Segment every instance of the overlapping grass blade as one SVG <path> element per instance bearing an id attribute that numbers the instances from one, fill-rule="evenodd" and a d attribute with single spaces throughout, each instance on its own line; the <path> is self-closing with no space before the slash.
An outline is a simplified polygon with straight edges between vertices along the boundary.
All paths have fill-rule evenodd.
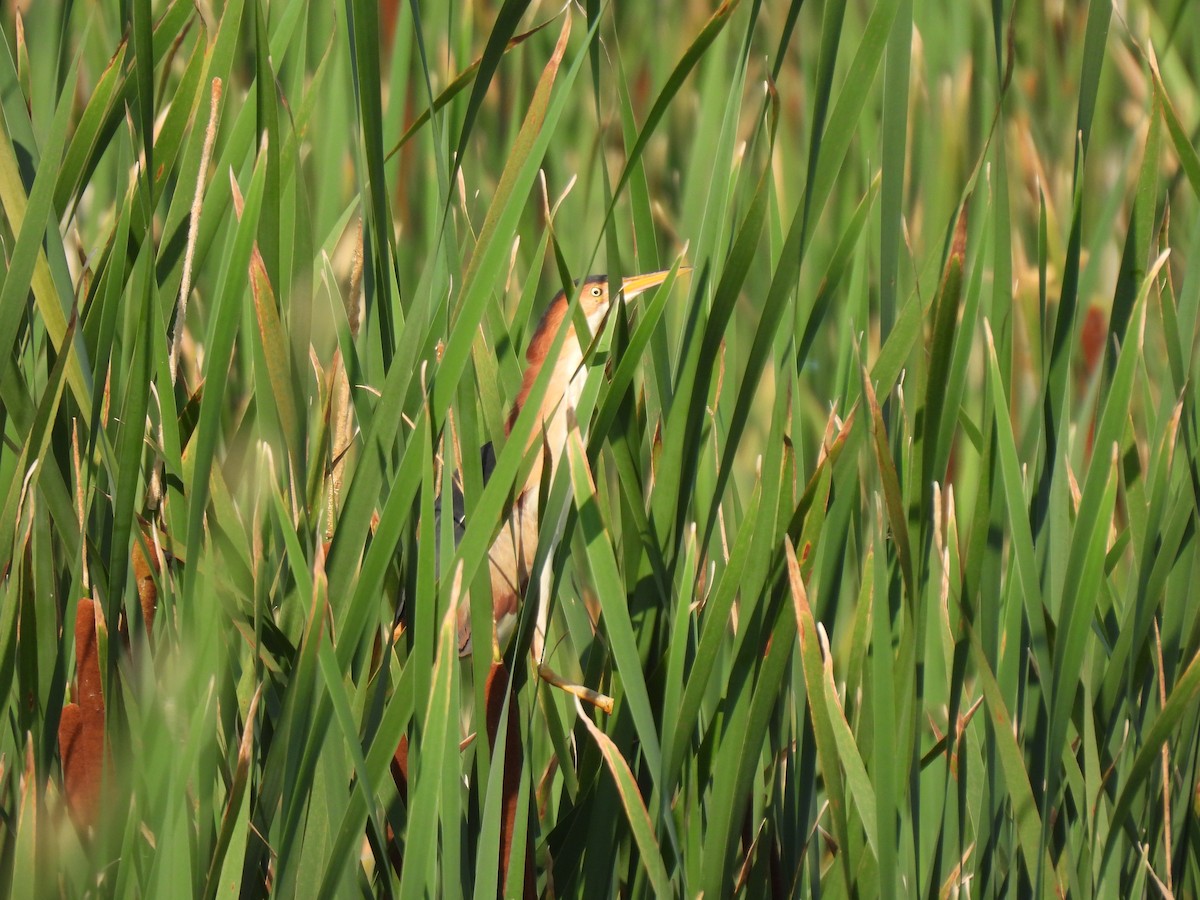
<path id="1" fill-rule="evenodd" d="M 1191 135 L 1200 77 L 1184 4 L 991 5 L 988 12 L 907 2 L 583 4 L 518 32 L 534 4 L 276 3 L 42 3 L 18 4 L 0 60 L 0 597 L 0 695 L 12 727 L 0 732 L 0 893 L 426 895 L 931 895 L 1195 893 L 1200 877 L 1193 820 L 1200 621 L 1194 594 L 1200 434 L 1194 347 L 1200 308 L 1200 164 Z M 666 284 L 589 331 L 570 397 L 573 436 L 538 488 L 538 548 L 502 670 L 488 649 L 491 544 L 542 446 L 540 405 L 561 402 L 546 368 L 513 416 L 540 305 L 560 286 L 569 292 L 568 326 L 585 327 L 571 277 L 655 271 L 675 264 Z M 122 801 L 96 823 L 76 821 L 56 731 L 75 684 L 69 621 L 82 595 L 104 600 L 106 733 Z M 543 676 L 615 702 L 612 715 L 581 711 Z M 476 653 L 458 659 L 453 607 L 470 604 Z M 566 326 L 539 345 L 553 356 L 570 338 Z"/>

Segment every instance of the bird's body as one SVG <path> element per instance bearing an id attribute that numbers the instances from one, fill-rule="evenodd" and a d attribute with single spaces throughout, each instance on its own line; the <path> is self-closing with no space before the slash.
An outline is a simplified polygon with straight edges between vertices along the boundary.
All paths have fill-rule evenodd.
<path id="1" fill-rule="evenodd" d="M 511 512 L 490 547 L 488 559 L 494 623 L 501 636 L 514 620 L 532 572 L 538 541 L 538 495 L 545 465 L 549 462 L 552 477 L 567 442 L 569 411 L 577 407 L 585 381 L 584 350 L 573 324 L 569 324 L 557 357 L 549 358 L 556 336 L 570 310 L 569 298 L 561 291 L 547 308 L 528 345 L 522 386 L 505 426 L 510 434 L 544 366 L 553 365 L 553 372 L 539 408 L 539 415 L 525 448 L 527 452 L 536 446 L 545 450 L 535 453 L 533 464 L 515 498 Z M 591 276 L 582 283 L 580 303 L 591 333 L 597 333 L 610 307 L 608 279 L 604 276 Z M 619 294 L 627 301 L 666 280 L 670 269 L 623 279 Z M 458 642 L 460 655 L 468 655 L 472 649 L 470 605 L 463 601 L 458 610 Z M 452 501 L 456 544 L 463 534 L 465 505 L 456 484 Z M 485 485 L 496 463 L 490 443 L 480 451 Z M 441 500 L 435 513 L 442 514 Z"/>
<path id="2" fill-rule="evenodd" d="M 511 511 L 489 548 L 488 563 L 492 601 L 493 634 L 502 634 L 512 625 L 531 575 L 539 539 L 538 524 L 539 489 L 546 473 L 552 477 L 567 443 L 570 414 L 579 402 L 586 377 L 583 348 L 573 324 L 569 324 L 558 354 L 551 357 L 552 346 L 571 307 L 567 296 L 560 291 L 541 319 L 528 346 L 522 386 L 505 426 L 509 436 L 545 365 L 554 367 L 525 450 L 539 447 L 523 484 L 518 488 Z M 503 789 L 505 812 L 500 828 L 501 848 L 510 846 L 515 819 L 523 752 L 515 715 L 508 718 Z M 485 686 L 488 713 L 486 727 L 489 747 L 495 747 L 504 695 L 512 688 L 503 661 L 494 660 Z M 608 278 L 592 276 L 581 284 L 580 304 L 591 334 L 597 333 L 610 307 Z M 611 714 L 613 699 L 558 677 L 541 659 L 537 639 L 534 652 L 538 676 Z M 667 280 L 669 270 L 622 279 L 619 293 L 627 301 Z M 465 532 L 466 504 L 458 482 L 454 478 L 450 503 L 456 547 Z M 472 653 L 470 604 L 461 601 L 457 611 L 458 648 L 461 657 Z M 398 746 L 391 771 L 399 790 L 406 791 L 408 780 L 408 744 L 406 735 Z M 490 442 L 479 450 L 483 481 L 488 483 L 497 462 Z M 534 894 L 532 856 L 527 856 L 525 888 L 528 895 Z M 502 850 L 498 881 L 503 885 L 508 879 L 509 854 Z M 441 535 L 441 517 L 445 512 L 444 496 L 435 502 L 436 535 Z M 440 546 L 435 546 L 436 568 L 441 571 Z M 539 610 L 539 629 L 544 626 L 545 607 Z"/>

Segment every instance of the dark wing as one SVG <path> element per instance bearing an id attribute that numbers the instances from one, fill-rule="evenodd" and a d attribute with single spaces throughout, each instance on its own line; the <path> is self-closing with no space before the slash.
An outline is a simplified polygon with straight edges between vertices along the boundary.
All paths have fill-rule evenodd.
<path id="1" fill-rule="evenodd" d="M 456 549 L 465 532 L 465 499 L 459 486 L 459 479 L 455 477 L 452 481 L 452 510 L 454 526 L 454 540 Z M 495 451 L 491 442 L 487 442 L 480 450 L 480 457 L 483 485 L 487 485 L 496 465 Z M 440 550 L 441 518 L 443 514 L 443 497 L 439 494 L 434 507 L 436 533 L 439 537 L 435 553 L 436 568 L 440 570 Z"/>
<path id="2" fill-rule="evenodd" d="M 480 450 L 481 465 L 483 484 L 486 486 L 489 481 L 494 470 L 497 462 L 494 448 L 492 442 L 486 442 Z"/>
<path id="3" fill-rule="evenodd" d="M 451 511 L 453 516 L 454 544 L 456 548 L 465 533 L 465 500 L 456 477 L 452 482 Z M 441 524 L 444 507 L 443 496 L 439 495 L 434 504 L 435 568 L 440 571 L 441 565 L 440 556 Z M 484 486 L 488 483 L 496 465 L 496 457 L 492 442 L 488 442 L 480 449 L 480 459 Z M 398 625 L 404 616 L 406 608 L 406 594 L 402 585 L 393 626 Z"/>

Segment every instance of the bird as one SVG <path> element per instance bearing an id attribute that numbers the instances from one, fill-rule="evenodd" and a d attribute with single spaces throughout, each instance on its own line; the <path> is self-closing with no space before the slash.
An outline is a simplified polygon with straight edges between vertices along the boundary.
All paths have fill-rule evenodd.
<path id="1" fill-rule="evenodd" d="M 551 355 L 556 337 L 572 307 L 569 295 L 561 290 L 548 305 L 528 345 L 521 389 L 505 422 L 505 435 L 509 437 L 541 373 L 549 365 L 553 370 L 525 449 L 527 456 L 539 443 L 544 450 L 533 455 L 533 466 L 517 489 L 510 512 L 489 548 L 488 563 L 493 610 L 493 646 L 506 642 L 533 569 L 538 540 L 538 494 L 548 462 L 552 478 L 566 447 L 569 429 L 586 380 L 585 349 L 571 322 L 555 357 Z M 507 718 L 506 749 L 502 787 L 504 812 L 500 824 L 499 884 L 506 884 L 522 767 L 523 751 L 516 717 Z M 497 743 L 504 696 L 513 689 L 505 662 L 494 655 L 485 685 L 487 716 L 484 726 L 489 752 Z M 574 286 L 590 333 L 597 335 L 610 309 L 613 294 L 608 276 L 590 276 Z M 613 698 L 561 678 L 540 657 L 540 638 L 536 633 L 533 654 L 537 677 L 608 713 L 613 712 Z M 616 294 L 627 302 L 666 281 L 673 269 L 622 278 Z M 400 796 L 408 796 L 409 739 L 403 735 L 394 754 L 391 773 Z M 466 531 L 464 499 L 457 474 L 451 481 L 450 513 L 453 518 L 453 537 L 456 548 Z M 460 599 L 456 621 L 459 657 L 472 655 L 470 604 Z M 435 570 L 441 571 L 441 526 L 445 508 L 443 495 L 434 502 Z M 495 470 L 496 454 L 490 441 L 480 448 L 480 463 L 485 486 Z M 524 895 L 537 896 L 532 855 L 527 854 L 524 864 Z M 401 591 L 392 637 L 402 633 L 405 598 Z M 403 856 L 396 854 L 391 861 L 398 871 Z M 678 272 L 689 272 L 690 267 L 680 266 Z"/>
<path id="2" fill-rule="evenodd" d="M 538 542 L 538 494 L 547 462 L 552 479 L 566 447 L 570 414 L 579 401 L 586 378 L 585 349 L 572 322 L 556 356 L 551 358 L 554 340 L 570 310 L 570 297 L 561 290 L 548 305 L 529 343 L 521 387 L 504 426 L 509 436 L 541 372 L 549 364 L 554 370 L 539 407 L 538 416 L 525 449 L 527 453 L 540 443 L 544 450 L 534 454 L 532 467 L 518 489 L 508 516 L 490 546 L 488 561 L 496 643 L 504 644 L 514 624 L 520 603 L 531 576 Z M 597 334 L 610 309 L 613 292 L 607 275 L 593 275 L 575 285 L 590 333 Z M 628 302 L 665 281 L 672 272 L 671 268 L 623 278 L 615 294 Z M 457 639 L 460 658 L 471 655 L 473 644 L 469 603 L 462 602 L 457 611 Z M 451 502 L 456 546 L 465 532 L 465 503 L 455 478 Z M 484 484 L 489 480 L 497 460 L 490 441 L 479 450 Z M 443 497 L 435 502 L 434 514 L 438 521 L 443 513 Z M 690 271 L 689 267 L 679 267 L 680 272 Z"/>

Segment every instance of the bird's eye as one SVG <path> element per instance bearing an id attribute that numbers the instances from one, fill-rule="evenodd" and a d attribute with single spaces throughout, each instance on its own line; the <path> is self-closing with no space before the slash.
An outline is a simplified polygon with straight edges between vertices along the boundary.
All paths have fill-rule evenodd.
<path id="1" fill-rule="evenodd" d="M 602 292 L 601 288 L 595 285 L 591 290 L 592 296 L 597 297 L 601 296 Z"/>

